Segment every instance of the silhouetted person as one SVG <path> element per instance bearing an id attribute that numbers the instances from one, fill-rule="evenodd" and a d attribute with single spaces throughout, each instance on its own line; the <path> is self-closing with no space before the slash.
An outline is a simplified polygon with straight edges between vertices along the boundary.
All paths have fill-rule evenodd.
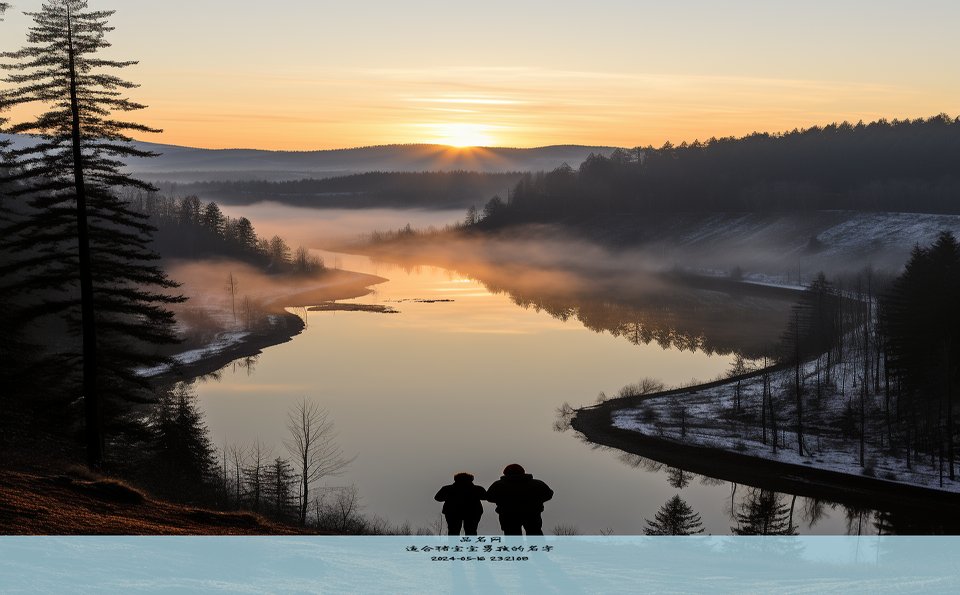
<path id="1" fill-rule="evenodd" d="M 504 469 L 502 477 L 491 485 L 487 491 L 487 500 L 496 504 L 496 512 L 498 513 L 501 527 L 505 535 L 520 535 L 524 532 L 528 535 L 543 535 L 541 514 L 544 509 L 543 503 L 553 498 L 553 491 L 542 481 L 535 479 L 518 464 L 511 464 Z"/>
<path id="2" fill-rule="evenodd" d="M 448 526 L 448 535 L 460 535 L 462 526 L 465 535 L 477 535 L 478 527 L 483 512 L 482 501 L 486 496 L 486 490 L 481 486 L 473 484 L 474 476 L 468 473 L 462 472 L 454 475 L 454 483 L 442 487 L 435 496 L 435 500 L 444 502 L 442 510 Z"/>

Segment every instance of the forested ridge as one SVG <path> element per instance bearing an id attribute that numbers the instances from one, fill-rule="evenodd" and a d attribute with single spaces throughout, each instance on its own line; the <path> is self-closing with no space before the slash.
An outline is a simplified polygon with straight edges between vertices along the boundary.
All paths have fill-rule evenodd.
<path id="1" fill-rule="evenodd" d="M 682 212 L 764 212 L 807 211 L 825 209 L 943 213 L 960 213 L 960 120 L 943 114 L 925 119 L 830 124 L 778 134 L 756 133 L 740 138 L 712 138 L 706 141 L 614 151 L 609 157 L 591 155 L 576 169 L 566 165 L 550 172 L 525 175 L 505 198 L 498 195 L 488 201 L 477 224 L 481 229 L 535 222 L 566 222 L 575 225 L 584 218 L 619 213 L 637 216 Z"/>
<path id="2" fill-rule="evenodd" d="M 487 173 L 463 170 L 447 172 L 390 172 L 378 171 L 319 179 L 304 179 L 293 181 L 238 181 L 200 182 L 189 184 L 160 184 L 167 194 L 193 194 L 216 199 L 225 204 L 247 204 L 268 200 L 301 207 L 350 208 L 388 207 L 445 209 L 466 207 L 472 204 L 480 205 L 493 194 L 505 192 L 521 179 L 523 173 Z"/>
<path id="3" fill-rule="evenodd" d="M 267 238 L 257 234 L 250 220 L 245 217 L 225 216 L 216 202 L 205 203 L 193 195 L 175 198 L 156 193 L 138 193 L 127 200 L 131 209 L 147 216 L 154 229 L 151 238 L 151 246 L 161 257 L 170 259 L 179 258 L 189 259 L 224 258 L 242 261 L 253 265 L 268 273 L 315 274 L 324 273 L 325 267 L 322 258 L 312 255 L 304 245 L 292 250 L 284 238 L 277 235 Z"/>

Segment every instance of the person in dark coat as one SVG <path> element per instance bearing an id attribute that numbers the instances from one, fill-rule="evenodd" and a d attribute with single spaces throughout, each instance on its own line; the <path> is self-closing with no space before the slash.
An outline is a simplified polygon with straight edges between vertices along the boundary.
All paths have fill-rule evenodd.
<path id="1" fill-rule="evenodd" d="M 477 535 L 478 527 L 483 512 L 482 501 L 486 496 L 486 490 L 481 486 L 473 484 L 474 476 L 468 473 L 462 472 L 454 475 L 454 483 L 441 487 L 434 499 L 444 503 L 442 510 L 448 526 L 448 535 L 460 535 L 462 526 L 465 535 Z"/>
<path id="2" fill-rule="evenodd" d="M 541 514 L 544 509 L 544 503 L 552 498 L 554 492 L 542 481 L 535 479 L 518 464 L 511 464 L 504 469 L 502 477 L 491 485 L 487 491 L 487 500 L 495 504 L 503 534 L 508 535 L 543 535 Z"/>

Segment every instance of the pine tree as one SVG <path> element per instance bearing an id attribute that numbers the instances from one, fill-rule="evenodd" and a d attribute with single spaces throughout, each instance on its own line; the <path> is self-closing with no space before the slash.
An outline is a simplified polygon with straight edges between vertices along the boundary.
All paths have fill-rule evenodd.
<path id="1" fill-rule="evenodd" d="M 11 4 L 4 2 L 0 2 L 0 23 L 4 20 L 3 15 L 9 8 Z M 2 160 L 0 160 L 0 184 L 2 184 L 6 176 L 4 164 Z M 2 138 L 0 138 L 0 156 L 2 156 L 3 152 L 2 150 L 9 146 L 9 141 Z M 2 130 L 7 120 L 0 113 L 0 130 Z M 0 112 L 6 109 L 7 107 L 3 101 L 0 101 Z M 5 193 L 0 193 L 0 198 L 4 197 Z M 2 208 L 2 204 L 0 204 L 0 208 Z"/>
<path id="2" fill-rule="evenodd" d="M 792 512 L 790 506 L 780 501 L 780 496 L 775 492 L 767 490 L 752 489 L 736 515 L 738 525 L 730 528 L 735 535 L 796 535 L 796 526 L 792 524 Z"/>
<path id="3" fill-rule="evenodd" d="M 903 382 L 908 419 L 919 421 L 922 425 L 911 429 L 925 437 L 931 452 L 945 450 L 947 475 L 952 479 L 956 477 L 956 432 L 954 394 L 960 381 L 960 318 L 957 314 L 957 305 L 960 300 L 960 246 L 952 234 L 943 231 L 931 247 L 914 249 L 905 271 L 897 280 L 881 311 L 884 317 L 882 328 L 887 335 L 885 342 L 888 346 L 891 371 Z"/>
<path id="4" fill-rule="evenodd" d="M 250 508 L 257 513 L 261 510 L 264 499 L 265 480 L 269 462 L 266 457 L 268 456 L 259 440 L 248 449 L 248 461 L 242 471 L 245 486 L 245 490 L 248 495 Z"/>
<path id="5" fill-rule="evenodd" d="M 179 498 L 202 493 L 205 486 L 211 485 L 215 467 L 214 450 L 209 440 L 206 426 L 203 421 L 203 415 L 198 408 L 195 395 L 187 385 L 181 383 L 161 395 L 150 419 L 149 427 L 153 435 L 153 452 L 155 456 L 155 465 L 152 471 L 159 475 L 158 485 L 166 492 Z"/>
<path id="6" fill-rule="evenodd" d="M 653 521 L 645 518 L 647 525 L 644 529 L 645 535 L 691 535 L 703 533 L 703 527 L 700 515 L 693 510 L 679 495 L 675 495 L 658 510 Z"/>
<path id="7" fill-rule="evenodd" d="M 216 203 L 211 201 L 204 208 L 200 220 L 202 226 L 215 237 L 222 238 L 224 233 L 225 218 L 220 208 Z"/>
<path id="8" fill-rule="evenodd" d="M 693 474 L 680 468 L 671 467 L 667 469 L 668 483 L 673 487 L 677 489 L 682 489 L 688 485 L 693 477 Z"/>
<path id="9" fill-rule="evenodd" d="M 173 316 L 164 306 L 183 300 L 168 291 L 176 287 L 155 264 L 157 257 L 148 247 L 152 227 L 117 196 L 120 191 L 129 188 L 153 191 L 152 187 L 121 172 L 124 158 L 153 156 L 132 146 L 128 132 L 158 132 L 144 125 L 116 118 L 115 114 L 138 110 L 145 107 L 122 96 L 124 91 L 137 86 L 108 73 L 135 63 L 102 59 L 96 55 L 110 46 L 104 36 L 113 29 L 106 24 L 113 11 L 89 11 L 85 0 L 50 0 L 31 16 L 34 21 L 23 49 L 2 55 L 9 61 L 0 66 L 11 73 L 4 80 L 13 86 L 0 97 L 0 108 L 32 104 L 40 113 L 31 119 L 5 126 L 3 132 L 34 135 L 33 145 L 4 151 L 18 166 L 12 178 L 24 184 L 12 194 L 30 206 L 26 214 L 0 231 L 9 248 L 30 255 L 16 264 L 18 272 L 27 275 L 20 283 L 21 290 L 41 292 L 41 303 L 27 313 L 31 316 L 63 314 L 69 330 L 80 336 L 80 350 L 66 349 L 71 362 L 80 364 L 80 382 L 83 399 L 88 465 L 99 468 L 104 456 L 104 420 L 111 423 L 124 417 L 123 401 L 142 397 L 146 383 L 131 371 L 137 366 L 157 364 L 152 345 L 175 342 Z"/>
<path id="10" fill-rule="evenodd" d="M 225 222 L 224 236 L 240 254 L 253 254 L 258 252 L 258 238 L 250 221 L 245 216 L 238 219 L 232 219 Z"/>
<path id="11" fill-rule="evenodd" d="M 281 520 L 291 518 L 298 514 L 295 500 L 296 496 L 295 487 L 296 475 L 290 463 L 281 457 L 276 457 L 264 471 L 263 486 L 263 497 L 266 505 L 274 517 Z"/>
<path id="12" fill-rule="evenodd" d="M 269 255 L 271 259 L 271 267 L 275 268 L 279 270 L 284 268 L 290 263 L 291 253 L 290 248 L 280 236 L 276 235 L 269 240 Z"/>

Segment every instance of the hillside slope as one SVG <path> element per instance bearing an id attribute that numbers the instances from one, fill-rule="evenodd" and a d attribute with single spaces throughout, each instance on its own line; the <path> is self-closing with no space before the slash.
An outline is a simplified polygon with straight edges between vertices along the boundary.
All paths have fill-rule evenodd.
<path id="1" fill-rule="evenodd" d="M 220 512 L 171 503 L 153 498 L 123 483 L 107 479 L 83 479 L 66 475 L 0 469 L 0 534 L 15 535 L 260 535 L 297 534 L 294 528 L 269 522 L 255 514 L 244 512 Z"/>
<path id="2" fill-rule="evenodd" d="M 616 249 L 635 249 L 664 267 L 676 266 L 725 272 L 737 266 L 745 271 L 782 276 L 781 282 L 796 278 L 799 266 L 801 277 L 807 280 L 815 271 L 848 272 L 867 266 L 895 271 L 904 265 L 914 245 L 929 245 L 941 231 L 949 231 L 960 237 L 960 215 L 908 213 L 837 211 L 812 211 L 793 213 L 689 213 L 657 214 L 649 217 L 616 215 L 598 217 L 559 225 L 565 232 Z M 499 233 L 506 236 L 524 232 L 507 228 Z"/>

